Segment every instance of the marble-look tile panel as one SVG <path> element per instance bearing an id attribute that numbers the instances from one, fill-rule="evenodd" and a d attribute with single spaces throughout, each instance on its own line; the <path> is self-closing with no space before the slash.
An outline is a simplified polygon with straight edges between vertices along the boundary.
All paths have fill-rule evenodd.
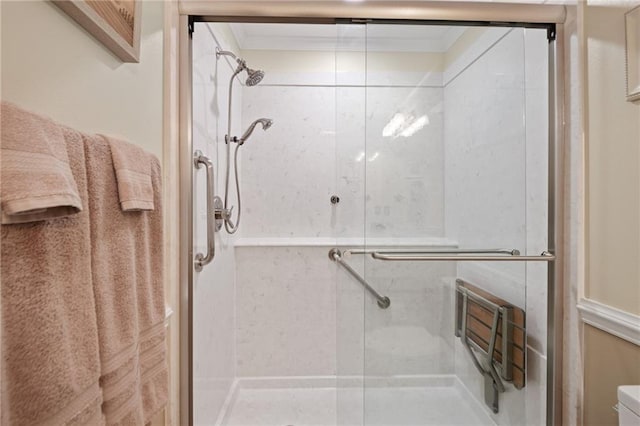
<path id="1" fill-rule="evenodd" d="M 524 426 L 529 424 L 526 417 L 527 395 L 525 391 L 526 387 L 519 390 L 509 383 L 505 382 L 505 392 L 499 394 L 499 413 L 493 413 L 484 403 L 484 376 L 480 374 L 474 365 L 467 350 L 462 344 L 460 340 L 456 338 L 455 345 L 455 374 L 473 397 L 475 397 L 482 404 L 485 411 L 498 425 L 505 425 Z"/>
<path id="2" fill-rule="evenodd" d="M 396 263 L 367 260 L 364 267 L 364 276 L 373 284 L 380 293 L 390 298 L 392 306 L 383 310 L 373 303 L 364 304 L 365 342 L 364 363 L 366 376 L 399 375 L 452 374 L 453 370 L 454 311 L 450 309 L 451 303 L 451 287 L 453 280 L 454 267 L 452 263 L 414 262 L 404 262 Z"/>
<path id="3" fill-rule="evenodd" d="M 316 86 L 335 87 L 362 88 L 375 86 L 396 87 L 409 87 L 438 88 L 442 87 L 442 73 L 438 71 L 363 71 L 324 71 L 299 72 L 293 71 L 273 71 L 265 67 L 265 76 L 260 86 L 306 86 L 311 87 Z M 201 67 L 208 65 L 203 62 Z"/>
<path id="4" fill-rule="evenodd" d="M 527 425 L 535 426 L 533 425 L 541 426 L 546 424 L 547 390 L 546 386 L 547 380 L 547 358 L 541 355 L 537 352 L 529 347 L 527 350 L 527 372 L 528 374 L 527 385 L 524 390 L 526 395 L 526 415 Z"/>
<path id="5" fill-rule="evenodd" d="M 336 169 L 336 186 L 335 192 L 340 198 L 340 203 L 332 207 L 331 224 L 334 236 L 340 238 L 347 238 L 352 237 L 365 239 L 365 183 L 367 161 L 365 161 L 366 153 L 366 130 L 364 124 L 366 120 L 366 88 L 348 88 L 338 87 L 336 91 L 336 120 L 335 127 L 336 149 L 335 157 Z"/>
<path id="6" fill-rule="evenodd" d="M 237 376 L 255 376 L 336 375 L 336 265 L 329 260 L 325 249 L 302 247 L 261 248 L 243 247 L 236 249 L 236 295 L 237 299 L 236 314 L 236 328 Z"/>
<path id="7" fill-rule="evenodd" d="M 366 162 L 366 234 L 368 238 L 383 237 L 412 237 L 443 236 L 443 177 L 443 89 L 415 88 L 368 88 L 366 92 L 366 154 L 362 160 Z"/>
<path id="8" fill-rule="evenodd" d="M 491 247 L 516 248 L 524 254 L 539 255 L 547 246 L 547 137 L 546 64 L 547 42 L 544 34 L 532 30 L 512 29 L 487 50 L 481 39 L 470 52 L 485 52 L 477 58 L 467 58 L 468 66 L 452 80 L 446 80 L 451 70 L 445 71 L 445 110 L 453 113 L 445 113 L 445 236 L 458 240 L 460 247 Z M 547 294 L 546 265 L 542 263 L 491 264 L 487 262 L 461 262 L 458 266 L 458 276 L 478 285 L 512 303 L 526 309 L 528 342 L 532 349 L 528 350 L 529 377 L 525 391 L 517 391 L 511 385 L 501 397 L 499 414 L 492 415 L 497 424 L 538 424 L 544 421 L 544 399 L 540 398 L 541 389 L 545 389 L 546 377 L 541 373 L 545 358 L 538 353 L 546 351 L 546 306 Z M 456 341 L 455 372 L 472 393 L 482 398 L 482 380 L 460 342 Z"/>
<path id="9" fill-rule="evenodd" d="M 221 232 L 216 234 L 216 256 L 212 263 L 204 268 L 202 272 L 194 273 L 194 314 L 194 346 L 193 351 L 194 373 L 194 420 L 196 424 L 211 424 L 219 414 L 235 375 L 235 294 L 234 287 L 236 266 L 233 245 L 235 237 Z M 194 64 L 193 117 L 193 150 L 200 150 L 213 161 L 216 180 L 216 194 L 221 195 L 223 191 L 222 181 L 226 168 L 224 137 L 226 127 L 228 110 L 226 93 L 233 70 L 226 61 L 215 61 L 215 42 L 210 32 L 203 29 L 194 32 L 193 51 Z M 206 173 L 204 169 L 194 170 L 194 251 L 204 253 L 206 249 L 206 231 L 207 217 L 206 210 Z M 233 112 L 236 119 L 240 120 L 242 91 L 240 85 L 235 85 Z"/>
<path id="10" fill-rule="evenodd" d="M 336 176 L 335 121 L 335 88 L 319 87 L 265 87 L 255 86 L 244 90 L 242 119 L 244 129 L 256 118 L 267 117 L 274 120 L 273 126 L 264 132 L 258 128 L 250 139 L 241 147 L 243 210 L 242 236 L 281 237 L 309 236 L 316 237 L 332 237 L 332 206 L 329 200 L 335 189 Z"/>
<path id="11" fill-rule="evenodd" d="M 451 296 L 453 264 L 433 264 L 393 265 L 376 261 L 365 261 L 363 256 L 351 256 L 347 262 L 377 290 L 391 299 L 391 307 L 385 310 L 378 307 L 374 298 L 342 268 L 329 260 L 325 247 L 236 247 L 237 273 L 237 352 L 239 376 L 282 376 L 338 374 L 342 376 L 374 375 L 449 374 L 453 373 L 453 314 Z"/>
<path id="12" fill-rule="evenodd" d="M 274 126 L 266 132 L 257 132 L 242 148 L 243 225 L 241 233 L 245 237 L 358 237 L 366 231 L 368 237 L 423 237 L 443 235 L 442 89 L 420 88 L 258 87 L 244 89 L 243 120 L 245 127 L 257 117 L 274 118 Z M 393 135 L 383 136 L 384 127 L 397 113 L 406 115 L 406 123 Z M 426 121 L 410 135 L 399 135 L 400 131 L 421 117 Z M 340 196 L 340 204 L 333 206 L 328 202 L 332 194 Z M 312 105 L 324 105 L 314 109 Z"/>
<path id="13" fill-rule="evenodd" d="M 526 151 L 524 81 L 524 42 L 522 29 L 513 29 L 488 51 L 481 56 L 444 88 L 445 112 L 445 127 L 445 235 L 458 240 L 461 248 L 513 248 L 526 252 Z M 524 295 L 525 281 L 525 264 L 512 262 L 487 265 L 497 272 L 496 280 L 501 276 L 510 277 L 509 283 L 497 284 L 495 286 L 508 288 L 506 284 L 520 288 L 519 293 Z M 524 298 L 506 299 L 524 308 Z M 464 278 L 474 281 L 477 277 L 468 274 Z"/>
<path id="14" fill-rule="evenodd" d="M 490 28 L 481 35 L 479 39 L 449 65 L 443 72 L 443 82 L 445 86 L 447 85 L 487 51 L 503 37 L 509 32 L 509 28 L 502 28 L 497 27 L 493 28 Z"/>

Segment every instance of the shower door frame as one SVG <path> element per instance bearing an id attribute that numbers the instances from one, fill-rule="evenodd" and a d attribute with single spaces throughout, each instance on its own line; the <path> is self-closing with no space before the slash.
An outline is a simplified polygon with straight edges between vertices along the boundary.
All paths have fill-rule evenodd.
<path id="1" fill-rule="evenodd" d="M 552 5 L 464 2 L 379 1 L 367 3 L 347 3 L 339 1 L 314 1 L 294 2 L 272 1 L 227 1 L 203 2 L 182 0 L 179 4 L 178 39 L 178 86 L 180 209 L 180 280 L 179 297 L 180 327 L 179 359 L 180 377 L 180 424 L 193 425 L 193 286 L 194 259 L 193 240 L 193 203 L 192 76 L 192 51 L 191 34 L 196 22 L 325 23 L 378 23 L 504 26 L 514 27 L 547 28 L 550 34 L 549 49 L 549 118 L 548 181 L 548 251 L 555 256 L 555 261 L 548 262 L 547 371 L 546 425 L 562 425 L 563 383 L 563 302 L 564 292 L 563 277 L 565 268 L 564 245 L 564 229 L 565 111 L 565 54 L 564 25 L 567 13 L 565 6 Z"/>

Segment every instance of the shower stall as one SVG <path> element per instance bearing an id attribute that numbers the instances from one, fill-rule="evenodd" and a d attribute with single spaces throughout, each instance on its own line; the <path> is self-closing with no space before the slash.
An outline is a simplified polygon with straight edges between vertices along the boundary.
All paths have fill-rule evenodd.
<path id="1" fill-rule="evenodd" d="M 564 7 L 552 6 L 466 4 L 466 8 L 405 2 L 405 10 L 385 1 L 359 8 L 340 2 L 310 2 L 304 9 L 278 2 L 222 2 L 188 12 L 181 20 L 181 140 L 183 236 L 182 269 L 182 422 L 197 425 L 509 425 L 558 424 L 561 355 L 554 350 L 561 335 L 560 273 L 561 157 L 561 38 Z"/>

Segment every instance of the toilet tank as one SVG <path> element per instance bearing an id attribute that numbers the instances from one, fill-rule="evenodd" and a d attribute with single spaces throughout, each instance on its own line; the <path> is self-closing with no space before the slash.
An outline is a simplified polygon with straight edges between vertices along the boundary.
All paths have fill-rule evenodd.
<path id="1" fill-rule="evenodd" d="M 636 426 L 640 425 L 640 386 L 618 386 L 618 408 L 619 426 Z"/>

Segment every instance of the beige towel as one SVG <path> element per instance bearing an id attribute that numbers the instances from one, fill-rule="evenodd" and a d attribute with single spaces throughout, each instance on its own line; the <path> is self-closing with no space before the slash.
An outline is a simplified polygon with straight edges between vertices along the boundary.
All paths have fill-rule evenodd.
<path id="1" fill-rule="evenodd" d="M 85 138 L 85 150 L 88 172 L 92 254 L 92 272 L 96 303 L 102 373 L 101 382 L 104 398 L 103 411 L 109 424 L 141 424 L 149 422 L 154 414 L 161 410 L 166 403 L 168 394 L 168 381 L 165 346 L 163 275 L 162 218 L 160 165 L 154 157 L 150 169 L 155 211 L 122 211 L 119 205 L 118 187 L 109 143 L 103 136 Z"/>
<path id="2" fill-rule="evenodd" d="M 118 193 L 121 206 L 123 211 L 140 210 L 154 210 L 154 200 L 153 187 L 151 179 L 151 172 L 152 156 L 137 146 L 117 139 L 105 136 L 109 143 L 116 175 L 118 189 Z"/>
<path id="3" fill-rule="evenodd" d="M 37 222 L 1 226 L 1 257 L 2 281 L 0 302 L 2 306 L 2 401 L 1 425 L 99 425 L 105 423 L 101 411 L 102 398 L 99 386 L 100 366 L 94 296 L 91 278 L 91 252 L 89 214 L 86 210 L 68 217 Z M 55 128 L 56 135 L 66 141 L 65 162 L 68 153 L 70 170 L 75 181 L 80 200 L 86 207 L 88 198 L 84 151 L 81 134 L 65 128 Z M 53 127 L 46 120 L 40 120 L 48 130 Z M 30 123 L 39 121 L 33 116 Z M 10 135 L 17 136 L 18 132 L 12 131 Z"/>
<path id="4" fill-rule="evenodd" d="M 75 180 L 72 174 L 62 129 L 59 125 L 47 119 L 22 110 L 11 104 L 3 102 L 1 108 L 1 179 L 2 183 L 0 193 L 2 209 L 2 224 L 29 222 L 71 215 L 82 210 L 82 205 Z"/>

